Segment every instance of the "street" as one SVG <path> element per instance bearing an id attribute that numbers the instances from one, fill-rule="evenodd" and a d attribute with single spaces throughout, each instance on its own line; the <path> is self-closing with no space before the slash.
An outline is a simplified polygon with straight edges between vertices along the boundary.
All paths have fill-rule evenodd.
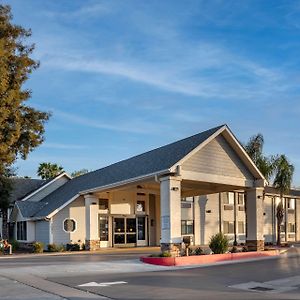
<path id="1" fill-rule="evenodd" d="M 222 264 L 213 266 L 189 268 L 163 267 L 143 264 L 137 259 L 142 253 L 134 252 L 98 254 L 51 256 L 44 256 L 13 259 L 0 259 L 1 270 L 6 270 L 5 279 L 19 282 L 37 289 L 43 294 L 38 294 L 37 299 L 49 299 L 49 294 L 55 295 L 54 299 L 222 299 L 300 299 L 300 256 L 295 254 L 298 250 L 292 249 L 294 255 L 289 257 L 285 255 L 279 258 L 244 262 L 231 264 Z M 18 298 L 15 292 L 13 298 L 9 295 L 1 293 L 0 299 L 26 299 L 26 289 L 20 289 L 21 293 Z M 1 286 L 1 292 L 8 286 L 6 281 L 5 286 Z"/>

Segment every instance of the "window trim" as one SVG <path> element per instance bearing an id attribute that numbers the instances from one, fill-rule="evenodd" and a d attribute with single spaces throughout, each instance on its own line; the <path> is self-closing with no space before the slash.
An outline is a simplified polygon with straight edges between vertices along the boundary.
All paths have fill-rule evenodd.
<path id="1" fill-rule="evenodd" d="M 73 233 L 77 231 L 77 221 L 73 218 L 65 218 L 62 223 L 62 227 L 64 232 L 67 233 Z M 73 220 L 75 224 L 75 228 L 74 231 L 66 231 L 65 228 L 64 224 L 66 220 Z"/>
<path id="2" fill-rule="evenodd" d="M 16 235 L 17 241 L 27 241 L 28 237 L 28 230 L 27 221 L 17 221 L 16 224 Z M 19 239 L 18 236 L 19 231 L 18 228 L 18 223 L 22 223 L 26 225 L 25 235 L 25 239 Z M 22 235 L 21 236 L 22 238 Z"/>
<path id="3" fill-rule="evenodd" d="M 183 236 L 190 235 L 194 235 L 195 233 L 195 224 L 194 220 L 188 219 L 190 220 L 181 220 L 181 235 Z M 192 231 L 194 232 L 190 233 L 183 233 L 182 230 L 182 223 L 184 222 L 185 229 L 187 229 L 187 226 L 192 226 Z M 187 225 L 187 222 L 192 222 L 192 225 Z"/>

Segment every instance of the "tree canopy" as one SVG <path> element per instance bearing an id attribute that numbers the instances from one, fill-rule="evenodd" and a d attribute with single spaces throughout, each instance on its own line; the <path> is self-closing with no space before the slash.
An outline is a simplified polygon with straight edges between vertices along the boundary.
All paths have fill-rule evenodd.
<path id="1" fill-rule="evenodd" d="M 83 175 L 89 172 L 89 170 L 84 168 L 79 170 L 78 170 L 71 173 L 71 177 L 74 177 L 72 178 L 77 177 Z"/>
<path id="2" fill-rule="evenodd" d="M 3 174 L 4 168 L 9 167 L 15 162 L 18 157 L 25 159 L 32 150 L 43 142 L 44 138 L 44 124 L 49 118 L 49 113 L 40 111 L 27 105 L 26 101 L 31 97 L 31 91 L 23 87 L 24 83 L 28 80 L 30 74 L 39 67 L 39 63 L 30 57 L 34 49 L 34 45 L 29 45 L 25 44 L 25 40 L 31 36 L 31 31 L 11 23 L 12 19 L 11 10 L 9 6 L 0 5 L 0 174 Z"/>
<path id="3" fill-rule="evenodd" d="M 31 91 L 27 88 L 23 87 L 32 72 L 38 68 L 39 62 L 34 60 L 30 57 L 34 49 L 34 45 L 25 42 L 31 35 L 31 31 L 12 23 L 12 16 L 10 6 L 0 5 L 0 208 L 3 219 L 3 237 L 7 238 L 7 209 L 9 205 L 9 196 L 11 189 L 9 178 L 14 163 L 19 158 L 26 159 L 29 153 L 44 141 L 44 124 L 51 117 L 49 113 L 40 111 L 28 105 L 27 102 L 31 96 Z"/>
<path id="4" fill-rule="evenodd" d="M 50 179 L 55 177 L 60 174 L 64 170 L 63 167 L 55 163 L 45 162 L 41 163 L 40 164 L 37 171 L 37 175 L 41 177 L 43 179 Z"/>
<path id="5" fill-rule="evenodd" d="M 263 135 L 259 133 L 259 134 L 252 136 L 249 140 L 245 145 L 245 149 L 247 153 L 256 165 L 265 178 L 269 181 L 274 174 L 274 173 L 276 169 L 276 157 L 274 156 L 265 156 L 263 152 L 264 143 L 264 139 Z"/>

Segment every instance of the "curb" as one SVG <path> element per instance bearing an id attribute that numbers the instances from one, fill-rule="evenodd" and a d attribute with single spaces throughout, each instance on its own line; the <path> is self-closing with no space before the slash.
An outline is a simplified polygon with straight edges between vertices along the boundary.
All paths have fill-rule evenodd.
<path id="1" fill-rule="evenodd" d="M 140 260 L 144 263 L 163 266 L 183 266 L 200 265 L 204 265 L 211 264 L 211 265 L 222 262 L 245 261 L 251 259 L 260 259 L 265 258 L 276 257 L 280 256 L 280 250 L 271 250 L 269 251 L 254 252 L 232 253 L 219 254 L 207 255 L 191 256 L 185 257 L 141 257 Z"/>

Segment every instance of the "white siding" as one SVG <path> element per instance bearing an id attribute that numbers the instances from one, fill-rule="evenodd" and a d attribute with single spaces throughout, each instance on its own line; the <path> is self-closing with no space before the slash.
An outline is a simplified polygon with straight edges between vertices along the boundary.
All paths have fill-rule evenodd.
<path id="1" fill-rule="evenodd" d="M 227 142 L 224 137 L 220 135 L 210 142 L 200 150 L 191 157 L 184 162 L 182 166 L 183 171 L 184 170 L 205 173 L 225 176 L 237 178 L 250 179 L 254 179 L 250 172 L 245 166 L 238 156 L 235 152 Z"/>
<path id="2" fill-rule="evenodd" d="M 36 237 L 36 241 L 41 242 L 44 244 L 44 248 L 46 249 L 48 244 L 50 243 L 49 240 L 49 222 L 47 221 L 36 221 L 35 226 Z"/>
<path id="3" fill-rule="evenodd" d="M 70 204 L 57 213 L 53 218 L 52 228 L 53 238 L 53 243 L 60 244 L 65 244 L 71 242 L 79 242 L 77 241 L 85 242 L 85 206 L 83 197 L 79 197 L 78 199 L 74 201 Z M 65 232 L 63 228 L 63 224 L 64 220 L 70 218 L 76 220 L 76 230 L 71 233 Z"/>

